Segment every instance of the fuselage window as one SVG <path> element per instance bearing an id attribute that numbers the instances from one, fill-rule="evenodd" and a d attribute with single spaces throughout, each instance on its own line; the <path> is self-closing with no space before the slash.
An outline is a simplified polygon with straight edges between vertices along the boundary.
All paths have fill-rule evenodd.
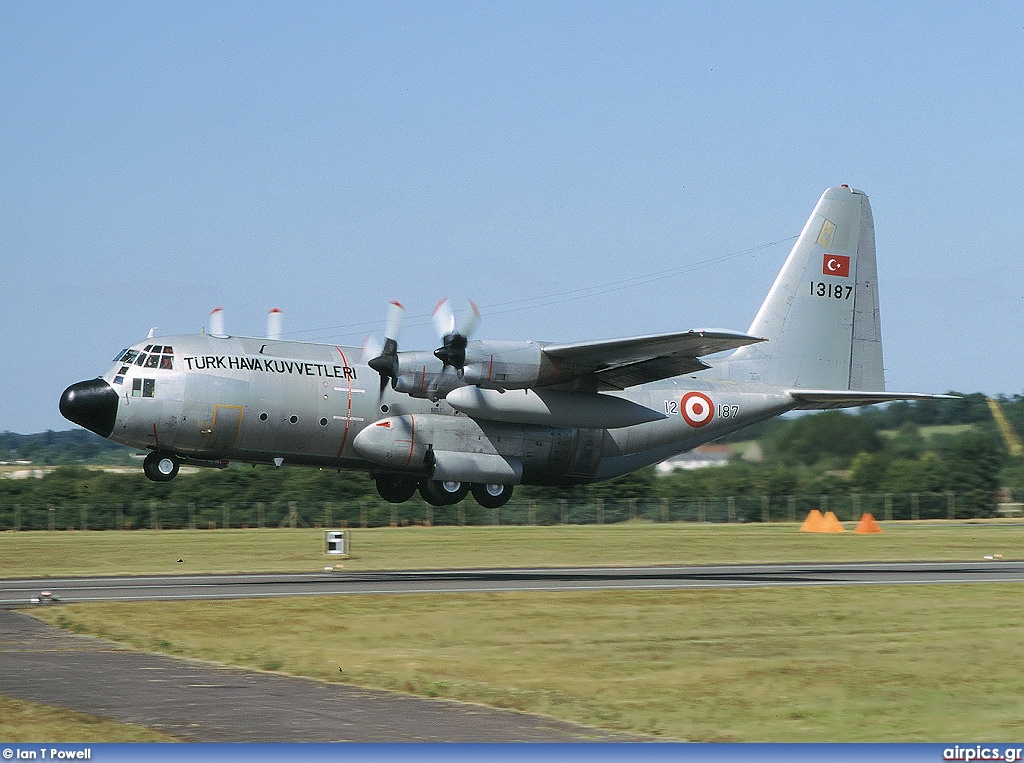
<path id="1" fill-rule="evenodd" d="M 155 379 L 148 379 L 136 378 L 132 380 L 132 397 L 147 397 L 151 398 L 155 397 Z"/>

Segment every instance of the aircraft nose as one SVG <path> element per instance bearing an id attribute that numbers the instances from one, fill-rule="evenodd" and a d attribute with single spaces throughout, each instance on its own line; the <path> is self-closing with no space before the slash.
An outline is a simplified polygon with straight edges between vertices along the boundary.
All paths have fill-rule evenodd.
<path id="1" fill-rule="evenodd" d="M 98 378 L 73 384 L 64 391 L 60 399 L 59 408 L 61 414 L 67 419 L 105 438 L 109 437 L 113 430 L 116 418 L 118 403 L 118 394 L 105 380 Z"/>

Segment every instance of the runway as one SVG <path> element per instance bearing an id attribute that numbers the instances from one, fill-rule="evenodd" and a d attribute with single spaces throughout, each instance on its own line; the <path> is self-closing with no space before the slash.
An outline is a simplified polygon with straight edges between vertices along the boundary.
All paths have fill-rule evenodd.
<path id="1" fill-rule="evenodd" d="M 47 590 L 61 602 L 230 599 L 366 594 L 457 593 L 547 591 L 644 590 L 849 585 L 953 584 L 1024 582 L 1024 561 L 993 561 L 989 562 L 937 562 L 833 564 L 794 564 L 599 568 L 561 568 L 349 572 L 345 571 L 291 574 L 190 575 L 181 576 L 37 578 L 0 580 L 0 608 L 23 606 Z"/>

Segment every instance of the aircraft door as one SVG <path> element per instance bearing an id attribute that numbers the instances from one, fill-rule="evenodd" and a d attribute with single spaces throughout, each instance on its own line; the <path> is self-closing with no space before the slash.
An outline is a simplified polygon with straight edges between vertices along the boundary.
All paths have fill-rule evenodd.
<path id="1" fill-rule="evenodd" d="M 211 425 L 206 443 L 206 449 L 213 451 L 221 451 L 233 449 L 238 438 L 241 426 L 243 406 L 235 405 L 215 404 Z"/>
<path id="2" fill-rule="evenodd" d="M 249 385 L 247 381 L 235 379 L 197 376 L 187 387 L 184 402 L 183 424 L 179 427 L 176 442 L 176 449 L 187 453 L 191 452 L 201 456 L 220 458 L 228 457 L 235 448 L 240 437 L 244 437 L 243 413 L 249 401 Z"/>

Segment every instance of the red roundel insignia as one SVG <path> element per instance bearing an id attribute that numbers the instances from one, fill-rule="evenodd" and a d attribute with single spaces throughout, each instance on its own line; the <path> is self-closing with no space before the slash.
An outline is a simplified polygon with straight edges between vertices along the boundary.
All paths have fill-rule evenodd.
<path id="1" fill-rule="evenodd" d="M 692 427 L 701 427 L 709 423 L 714 417 L 714 403 L 708 395 L 700 392 L 689 392 L 682 397 L 681 404 L 681 413 L 684 420 Z"/>

